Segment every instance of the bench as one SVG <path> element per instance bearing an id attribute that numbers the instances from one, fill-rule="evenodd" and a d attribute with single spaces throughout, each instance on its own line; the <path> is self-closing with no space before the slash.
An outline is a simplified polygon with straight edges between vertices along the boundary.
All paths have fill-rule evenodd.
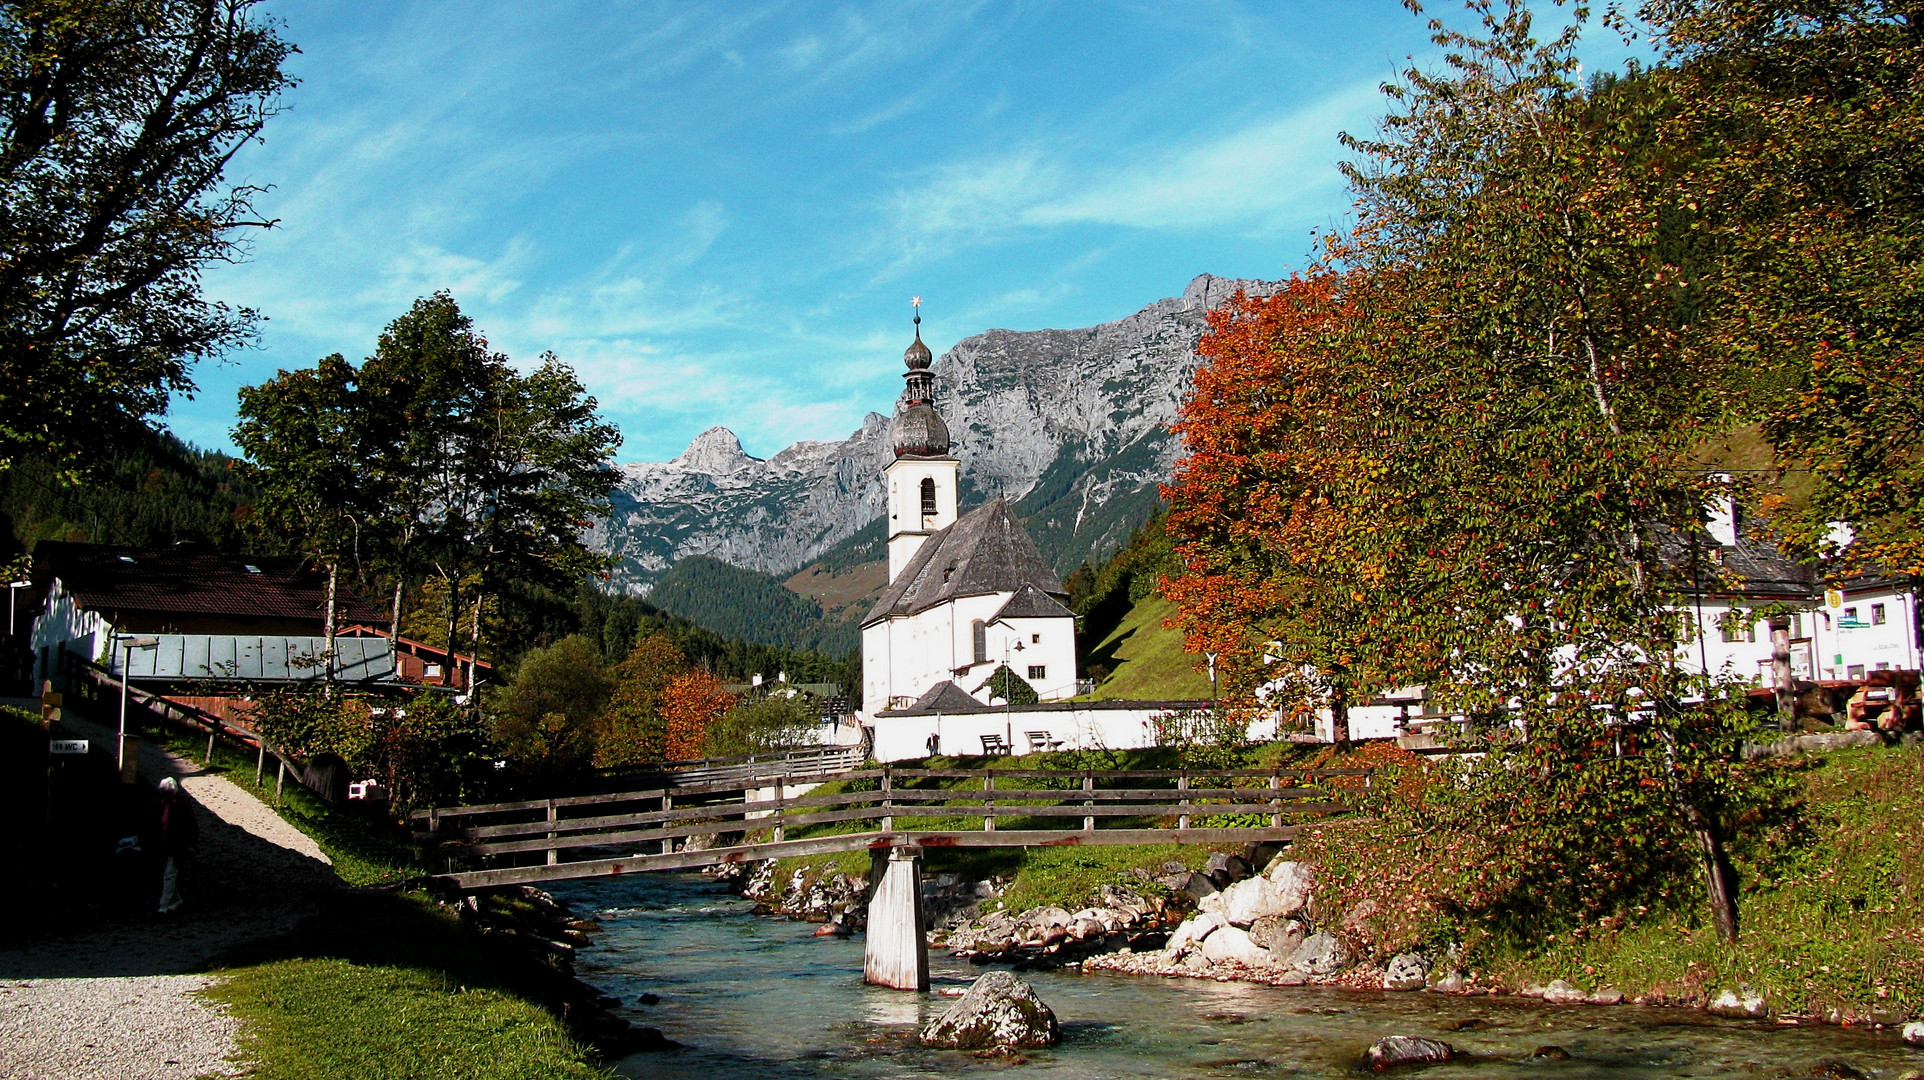
<path id="1" fill-rule="evenodd" d="M 1025 732 L 1031 753 L 1042 751 L 1053 751 L 1059 749 L 1063 744 L 1062 740 L 1053 738 L 1048 730 L 1038 730 Z"/>
<path id="2" fill-rule="evenodd" d="M 980 735 L 984 754 L 991 756 L 1002 756 L 1011 754 L 1011 748 L 1002 735 Z"/>

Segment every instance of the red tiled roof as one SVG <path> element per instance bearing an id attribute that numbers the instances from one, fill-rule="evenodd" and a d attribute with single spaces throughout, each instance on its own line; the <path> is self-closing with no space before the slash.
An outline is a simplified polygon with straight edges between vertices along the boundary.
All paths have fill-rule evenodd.
<path id="1" fill-rule="evenodd" d="M 147 549 L 43 540 L 34 550 L 37 579 L 57 578 L 81 606 L 89 610 L 315 620 L 317 626 L 324 616 L 326 575 L 308 567 L 299 558 L 227 554 L 197 547 Z M 388 617 L 343 584 L 337 588 L 337 621 L 342 625 L 355 622 L 386 626 Z"/>

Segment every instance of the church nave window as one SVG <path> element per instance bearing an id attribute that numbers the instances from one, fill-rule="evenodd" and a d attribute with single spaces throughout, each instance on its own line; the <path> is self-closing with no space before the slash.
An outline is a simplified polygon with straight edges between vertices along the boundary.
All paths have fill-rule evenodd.
<path id="1" fill-rule="evenodd" d="M 972 622 L 973 653 L 975 664 L 986 663 L 988 658 L 987 654 L 986 625 L 984 621 L 979 619 Z"/>

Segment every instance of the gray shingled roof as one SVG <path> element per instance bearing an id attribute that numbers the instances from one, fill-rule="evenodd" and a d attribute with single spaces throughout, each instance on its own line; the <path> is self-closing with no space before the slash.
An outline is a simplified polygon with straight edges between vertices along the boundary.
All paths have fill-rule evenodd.
<path id="1" fill-rule="evenodd" d="M 953 524 L 929 537 L 861 624 L 866 626 L 893 615 L 912 615 L 957 598 L 1003 592 L 1017 592 L 1027 584 L 1050 596 L 1066 599 L 1066 591 L 1004 499 L 999 497 L 964 515 Z"/>
<path id="2" fill-rule="evenodd" d="M 1074 617 L 1073 612 L 1057 599 L 1032 584 L 1025 584 L 1001 607 L 990 621 L 1018 618 Z"/>
<path id="3" fill-rule="evenodd" d="M 990 711 L 991 707 L 983 704 L 952 681 L 944 681 L 937 684 L 919 698 L 910 708 L 894 711 L 898 715 L 959 714 Z"/>

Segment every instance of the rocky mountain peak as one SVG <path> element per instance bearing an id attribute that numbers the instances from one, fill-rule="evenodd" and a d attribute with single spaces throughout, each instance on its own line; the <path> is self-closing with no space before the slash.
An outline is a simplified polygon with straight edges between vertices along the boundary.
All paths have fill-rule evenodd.
<path id="1" fill-rule="evenodd" d="M 717 425 L 697 435 L 684 452 L 673 459 L 671 463 L 689 471 L 718 476 L 729 475 L 755 464 L 757 460 L 745 454 L 736 435 L 726 427 Z"/>

